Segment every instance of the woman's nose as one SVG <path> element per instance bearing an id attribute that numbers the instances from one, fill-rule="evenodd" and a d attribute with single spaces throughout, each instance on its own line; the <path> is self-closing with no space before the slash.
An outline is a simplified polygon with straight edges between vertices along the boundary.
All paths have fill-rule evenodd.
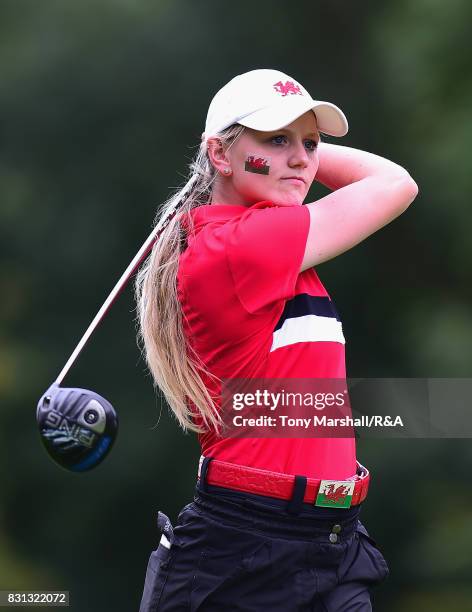
<path id="1" fill-rule="evenodd" d="M 309 161 L 308 152 L 303 143 L 299 143 L 294 145 L 289 160 L 289 166 L 297 166 L 308 167 Z"/>

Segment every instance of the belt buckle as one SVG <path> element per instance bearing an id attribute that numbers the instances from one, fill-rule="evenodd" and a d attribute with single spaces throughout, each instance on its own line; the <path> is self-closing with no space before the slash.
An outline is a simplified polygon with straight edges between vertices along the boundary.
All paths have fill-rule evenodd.
<path id="1" fill-rule="evenodd" d="M 321 480 L 317 496 L 314 503 L 315 506 L 325 507 L 348 508 L 351 506 L 352 498 L 355 485 L 355 481 L 329 480 Z"/>

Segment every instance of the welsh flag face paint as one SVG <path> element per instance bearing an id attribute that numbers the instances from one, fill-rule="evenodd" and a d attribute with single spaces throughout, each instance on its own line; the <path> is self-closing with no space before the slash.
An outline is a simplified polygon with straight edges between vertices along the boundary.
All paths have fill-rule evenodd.
<path id="1" fill-rule="evenodd" d="M 255 154 L 248 153 L 245 162 L 245 171 L 259 174 L 268 175 L 270 167 L 270 157 L 266 157 Z"/>

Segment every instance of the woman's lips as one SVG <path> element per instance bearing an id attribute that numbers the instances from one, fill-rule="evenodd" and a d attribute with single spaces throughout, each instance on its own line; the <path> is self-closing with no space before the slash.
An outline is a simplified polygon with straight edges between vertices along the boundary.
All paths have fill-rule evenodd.
<path id="1" fill-rule="evenodd" d="M 291 184 L 300 185 L 305 185 L 305 183 L 304 179 L 297 177 L 287 177 L 280 180 L 282 180 L 290 182 Z"/>

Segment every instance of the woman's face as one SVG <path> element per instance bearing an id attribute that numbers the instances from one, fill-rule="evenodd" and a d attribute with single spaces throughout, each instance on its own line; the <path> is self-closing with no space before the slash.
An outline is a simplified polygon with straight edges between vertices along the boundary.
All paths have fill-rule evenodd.
<path id="1" fill-rule="evenodd" d="M 313 111 L 309 111 L 285 128 L 271 132 L 264 132 L 246 128 L 241 136 L 224 152 L 216 139 L 209 146 L 209 154 L 220 175 L 214 185 L 212 201 L 217 204 L 228 204 L 250 206 L 261 200 L 269 200 L 278 205 L 302 205 L 317 172 L 319 163 L 317 147 L 320 138 Z M 225 176 L 224 169 L 231 169 L 231 174 Z"/>

